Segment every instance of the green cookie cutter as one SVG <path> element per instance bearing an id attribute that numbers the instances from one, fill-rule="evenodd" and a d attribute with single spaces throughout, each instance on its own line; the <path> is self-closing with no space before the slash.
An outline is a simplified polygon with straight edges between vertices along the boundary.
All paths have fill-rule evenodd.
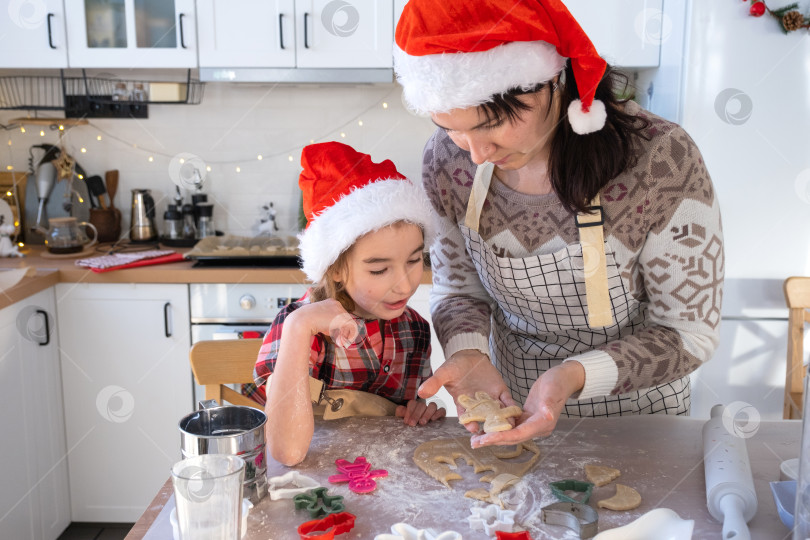
<path id="1" fill-rule="evenodd" d="M 587 504 L 592 493 L 594 485 L 593 483 L 571 479 L 560 480 L 549 484 L 553 493 L 560 501 L 574 503 Z M 579 500 L 571 497 L 566 494 L 567 491 L 575 491 L 583 494 Z"/>
<path id="2" fill-rule="evenodd" d="M 331 514 L 343 512 L 345 509 L 343 502 L 343 496 L 331 496 L 327 494 L 327 488 L 320 487 L 297 495 L 293 498 L 295 509 L 303 509 L 307 510 L 312 518 L 317 518 Z"/>

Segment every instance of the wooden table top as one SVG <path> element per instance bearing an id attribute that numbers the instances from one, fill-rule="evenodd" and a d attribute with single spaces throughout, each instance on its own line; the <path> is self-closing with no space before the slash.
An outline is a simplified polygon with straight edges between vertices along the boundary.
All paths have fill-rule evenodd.
<path id="1" fill-rule="evenodd" d="M 549 482 L 571 478 L 585 480 L 584 464 L 600 464 L 621 469 L 621 478 L 606 486 L 595 488 L 590 503 L 595 510 L 597 501 L 613 496 L 616 482 L 635 488 L 642 496 L 642 506 L 622 513 L 598 508 L 600 531 L 627 524 L 652 509 L 663 507 L 676 511 L 682 518 L 695 520 L 694 538 L 720 538 L 721 526 L 707 511 L 703 459 L 702 427 L 706 421 L 681 416 L 643 416 L 600 419 L 562 419 L 553 435 L 537 441 L 541 451 L 540 460 L 508 496 L 506 504 L 516 511 L 516 522 L 529 531 L 534 540 L 576 536 L 570 530 L 541 523 L 540 508 L 557 501 L 549 489 Z M 306 459 L 295 469 L 327 486 L 330 494 L 344 495 L 346 510 L 357 516 L 355 528 L 338 539 L 371 539 L 377 534 L 389 532 L 391 525 L 402 521 L 421 529 L 456 530 L 466 539 L 488 538 L 483 532 L 471 530 L 467 521 L 472 507 L 484 504 L 462 496 L 467 489 L 490 486 L 479 482 L 479 476 L 461 460 L 456 461 L 463 479 L 453 482 L 450 490 L 418 469 L 412 459 L 415 447 L 428 440 L 469 435 L 452 417 L 423 427 L 409 428 L 393 417 L 377 418 L 352 418 L 327 422 L 317 420 L 315 436 Z M 802 424 L 797 421 L 763 422 L 754 436 L 746 440 L 758 499 L 758 511 L 749 525 L 753 538 L 788 538 L 790 533 L 779 520 L 768 483 L 779 479 L 779 463 L 798 456 Z M 297 539 L 296 526 L 311 519 L 304 511 L 296 511 L 291 500 L 273 501 L 267 496 L 250 512 L 245 540 Z M 328 484 L 327 477 L 336 473 L 334 461 L 365 456 L 373 468 L 388 469 L 389 477 L 379 479 L 376 491 L 365 495 L 351 493 L 345 484 Z M 175 505 L 169 480 L 126 538 L 151 540 L 172 538 L 167 514 Z M 269 459 L 268 476 L 276 476 L 290 470 Z"/>

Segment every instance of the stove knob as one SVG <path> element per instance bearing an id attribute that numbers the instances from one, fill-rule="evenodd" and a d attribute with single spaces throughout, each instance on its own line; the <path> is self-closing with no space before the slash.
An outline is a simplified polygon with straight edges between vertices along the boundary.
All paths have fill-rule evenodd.
<path id="1" fill-rule="evenodd" d="M 246 294 L 241 297 L 239 301 L 241 307 L 245 310 L 249 310 L 253 309 L 256 305 L 256 300 L 252 295 Z"/>

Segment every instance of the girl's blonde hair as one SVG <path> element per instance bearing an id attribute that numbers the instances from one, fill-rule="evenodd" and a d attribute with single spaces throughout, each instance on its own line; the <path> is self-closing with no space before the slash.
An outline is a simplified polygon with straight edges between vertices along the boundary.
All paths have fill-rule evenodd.
<path id="1" fill-rule="evenodd" d="M 329 267 L 320 281 L 311 288 L 310 293 L 311 301 L 316 302 L 328 299 L 334 299 L 338 301 L 346 311 L 351 313 L 355 309 L 356 304 L 345 289 L 345 283 L 335 280 L 335 276 L 348 276 L 348 258 L 354 246 L 354 243 L 350 248 L 342 252 L 334 262 Z M 399 227 L 404 224 L 410 224 L 417 225 L 422 232 L 424 238 L 425 231 L 421 225 L 407 221 L 401 220 L 385 226 Z"/>

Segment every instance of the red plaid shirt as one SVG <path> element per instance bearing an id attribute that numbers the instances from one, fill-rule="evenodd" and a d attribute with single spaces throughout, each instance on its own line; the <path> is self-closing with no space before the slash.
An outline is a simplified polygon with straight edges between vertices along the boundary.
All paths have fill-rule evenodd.
<path id="1" fill-rule="evenodd" d="M 365 391 L 379 395 L 399 404 L 404 404 L 417 397 L 417 390 L 421 383 L 432 375 L 430 363 L 431 341 L 429 324 L 415 311 L 408 306 L 401 316 L 390 321 L 366 320 L 364 325 L 359 325 L 360 331 L 356 346 L 346 349 L 337 346 L 323 334 L 318 334 L 312 338 L 309 367 L 311 376 L 324 381 L 326 389 L 348 389 Z M 262 404 L 266 402 L 265 385 L 268 377 L 274 370 L 277 359 L 284 321 L 289 314 L 308 301 L 304 300 L 289 304 L 276 317 L 265 337 L 254 370 L 255 387 L 248 385 L 242 390 L 251 398 Z M 374 351 L 383 350 L 381 359 Z"/>

